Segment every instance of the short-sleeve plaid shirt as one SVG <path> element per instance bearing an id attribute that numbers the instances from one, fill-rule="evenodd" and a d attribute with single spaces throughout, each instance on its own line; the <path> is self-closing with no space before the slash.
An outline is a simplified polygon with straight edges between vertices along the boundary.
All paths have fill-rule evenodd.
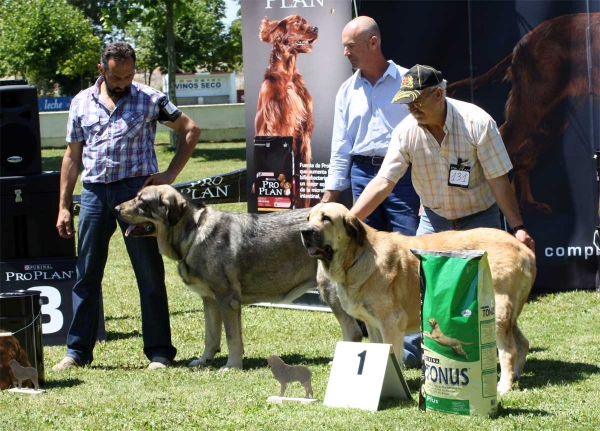
<path id="1" fill-rule="evenodd" d="M 148 86 L 135 82 L 131 86 L 131 92 L 116 103 L 115 109 L 111 112 L 99 101 L 102 77 L 100 77 L 93 86 L 80 92 L 71 103 L 67 128 L 67 142 L 83 142 L 83 171 L 81 176 L 82 182 L 97 183 L 109 183 L 132 177 L 149 175 L 158 172 L 158 167 L 154 147 L 156 124 L 162 107 L 172 113 L 179 113 L 178 109 L 168 101 L 166 95 Z"/>
<path id="2" fill-rule="evenodd" d="M 444 129 L 446 135 L 441 145 L 436 140 L 426 127 L 418 124 L 413 115 L 409 116 L 396 127 L 392 135 L 392 141 L 378 175 L 395 182 L 401 178 L 408 166 L 412 163 L 412 179 L 414 187 L 421 199 L 422 204 L 444 218 L 452 220 L 474 214 L 487 209 L 496 201 L 486 180 L 499 177 L 509 172 L 512 166 L 495 121 L 482 109 L 472 104 L 447 98 L 447 113 Z M 449 186 L 448 182 L 451 164 L 456 165 L 460 157 L 463 166 L 471 167 L 468 188 Z"/>

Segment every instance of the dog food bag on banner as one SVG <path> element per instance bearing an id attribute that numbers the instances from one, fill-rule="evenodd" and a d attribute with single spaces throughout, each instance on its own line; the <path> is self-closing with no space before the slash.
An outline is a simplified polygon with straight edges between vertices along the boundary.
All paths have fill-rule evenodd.
<path id="1" fill-rule="evenodd" d="M 269 212 L 295 209 L 296 183 L 294 157 L 292 146 L 293 138 L 286 136 L 255 136 L 254 141 L 254 167 L 256 174 L 253 194 L 257 201 L 257 212 Z"/>
<path id="2" fill-rule="evenodd" d="M 419 405 L 422 410 L 432 410 L 461 415 L 495 416 L 497 412 L 497 351 L 495 327 L 495 303 L 492 279 L 486 252 L 477 250 L 467 251 L 441 251 L 411 250 L 420 260 L 421 296 L 421 319 L 423 362 Z"/>

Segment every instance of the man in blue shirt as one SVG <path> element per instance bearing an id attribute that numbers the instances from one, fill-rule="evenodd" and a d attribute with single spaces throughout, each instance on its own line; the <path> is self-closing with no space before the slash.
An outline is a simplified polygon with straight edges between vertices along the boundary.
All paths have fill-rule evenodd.
<path id="1" fill-rule="evenodd" d="M 321 202 L 336 201 L 343 190 L 351 186 L 354 200 L 360 195 L 371 179 L 376 176 L 386 154 L 393 129 L 410 113 L 405 105 L 390 103 L 401 86 L 402 77 L 408 70 L 385 59 L 381 50 L 381 35 L 377 24 L 371 17 L 359 16 L 346 25 L 342 33 L 344 53 L 356 71 L 340 88 L 336 97 L 330 166 L 328 177 L 325 181 L 325 192 Z M 419 222 L 419 198 L 412 185 L 410 167 L 390 194 L 364 221 L 373 228 L 386 231 L 391 230 L 407 235 L 415 235 Z M 420 366 L 420 339 L 418 335 L 405 337 L 404 363 L 409 366 Z"/>

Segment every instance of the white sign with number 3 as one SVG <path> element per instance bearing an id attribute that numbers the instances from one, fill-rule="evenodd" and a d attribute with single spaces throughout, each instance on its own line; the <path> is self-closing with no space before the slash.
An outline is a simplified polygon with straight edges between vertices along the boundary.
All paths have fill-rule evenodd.
<path id="1" fill-rule="evenodd" d="M 351 407 L 377 411 L 380 399 L 385 398 L 411 399 L 410 391 L 405 381 L 390 344 L 373 343 L 337 342 L 332 367 L 324 400 L 324 405 L 334 407 Z"/>

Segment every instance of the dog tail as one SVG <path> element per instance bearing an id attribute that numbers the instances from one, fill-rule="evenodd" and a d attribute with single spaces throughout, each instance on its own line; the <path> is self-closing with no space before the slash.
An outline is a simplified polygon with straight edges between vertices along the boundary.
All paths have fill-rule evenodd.
<path id="1" fill-rule="evenodd" d="M 466 78 L 448 85 L 447 90 L 448 96 L 452 96 L 458 92 L 458 91 L 465 90 L 472 88 L 474 90 L 482 86 L 489 84 L 501 82 L 505 81 L 508 77 L 508 72 L 513 60 L 513 55 L 512 51 L 509 55 L 487 72 L 475 78 Z"/>

